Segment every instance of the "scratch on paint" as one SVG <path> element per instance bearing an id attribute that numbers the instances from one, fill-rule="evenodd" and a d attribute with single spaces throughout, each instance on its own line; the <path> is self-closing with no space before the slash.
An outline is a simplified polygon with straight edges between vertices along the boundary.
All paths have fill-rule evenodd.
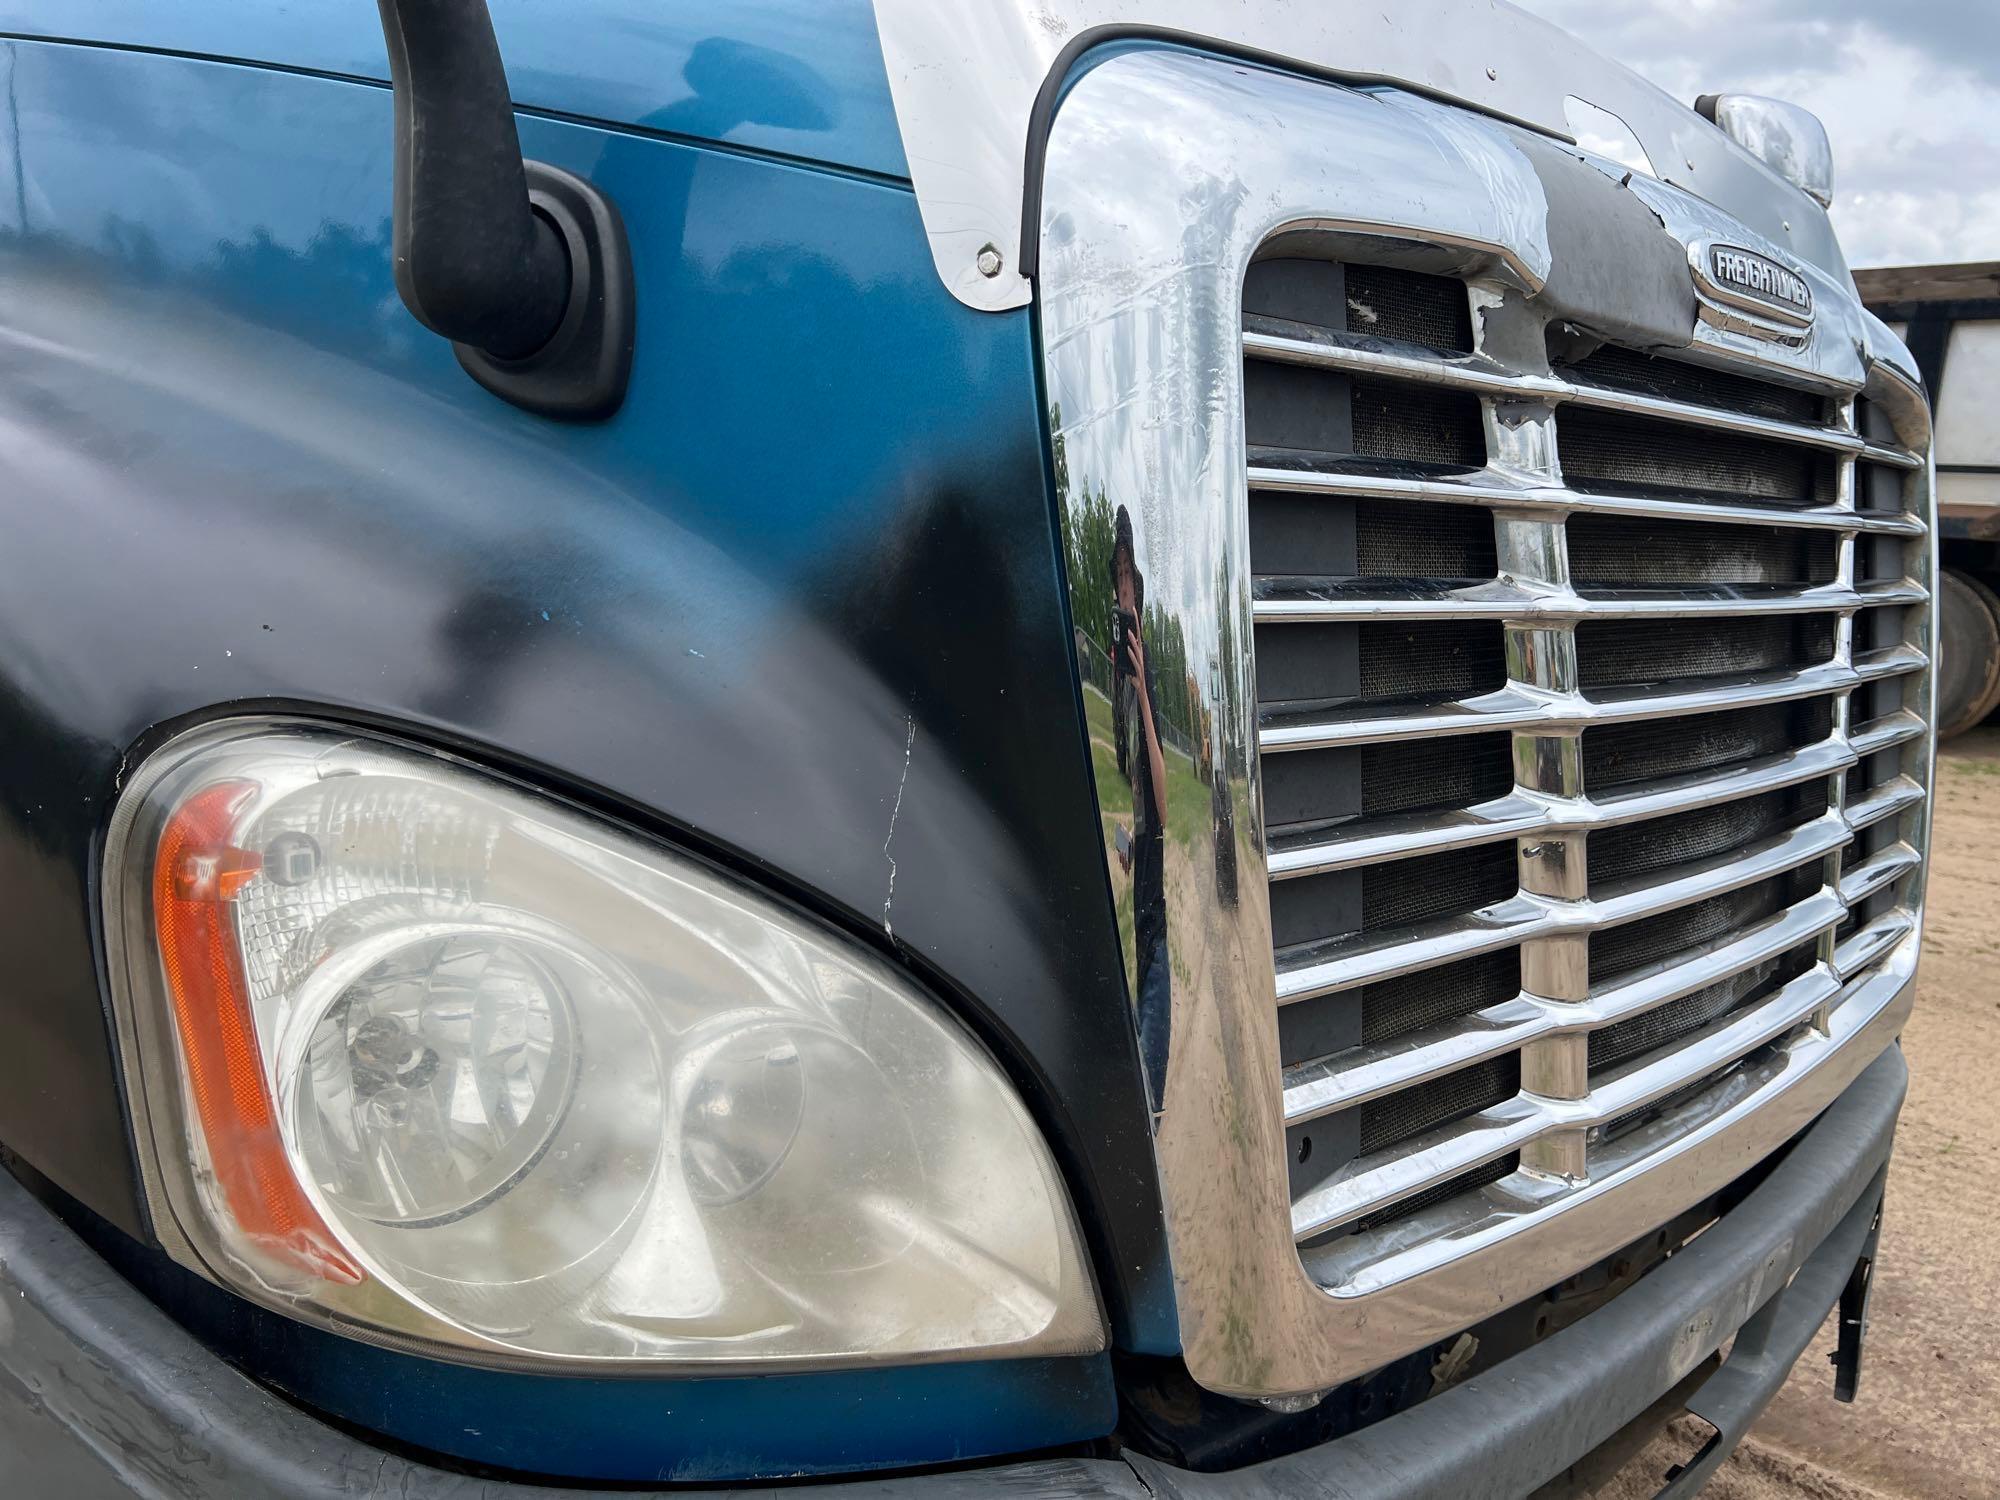
<path id="1" fill-rule="evenodd" d="M 905 759 L 883 846 L 883 852 L 889 867 L 888 881 L 883 908 L 883 924 L 886 935 L 893 939 L 891 912 L 897 866 L 890 848 L 908 780 L 914 743 L 914 717 L 907 719 Z"/>

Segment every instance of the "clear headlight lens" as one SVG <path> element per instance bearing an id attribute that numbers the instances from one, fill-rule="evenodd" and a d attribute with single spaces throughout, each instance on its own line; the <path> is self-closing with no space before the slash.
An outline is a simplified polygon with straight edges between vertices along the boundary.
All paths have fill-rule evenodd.
<path id="1" fill-rule="evenodd" d="M 190 1263 L 270 1304 L 368 1336 L 420 1341 L 469 1357 L 602 1363 L 711 1362 L 750 1366 L 1096 1351 L 1105 1335 L 1065 1194 L 1041 1137 L 992 1059 L 888 965 L 788 910 L 708 869 L 448 760 L 365 739 L 262 724 L 202 731 L 149 760 L 120 806 L 108 855 L 109 928 L 122 952 L 120 1018 L 162 1231 Z"/>
<path id="2" fill-rule="evenodd" d="M 300 1151 L 323 1191 L 340 1210 L 380 1224 L 417 1225 L 460 1217 L 487 1204 L 536 1162 L 561 1123 L 573 1090 L 576 1056 L 569 1002 L 553 971 L 523 946 L 503 938 L 457 934 L 406 942 L 368 970 L 319 1017 L 307 1046 L 294 1123 Z"/>

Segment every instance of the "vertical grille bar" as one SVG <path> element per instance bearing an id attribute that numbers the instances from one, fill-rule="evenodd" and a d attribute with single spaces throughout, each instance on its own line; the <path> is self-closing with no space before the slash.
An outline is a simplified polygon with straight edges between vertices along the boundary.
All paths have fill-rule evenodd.
<path id="1" fill-rule="evenodd" d="M 1500 511 L 1494 517 L 1499 576 L 1527 589 L 1571 590 L 1565 520 Z M 1548 406 L 1483 401 L 1492 465 L 1537 483 L 1562 483 L 1553 412 Z M 1580 689 L 1575 626 L 1541 627 L 1508 623 L 1504 636 L 1510 682 L 1544 694 L 1573 695 Z M 1578 902 L 1588 894 L 1586 837 L 1582 831 L 1540 832 L 1516 840 L 1519 886 L 1524 893 Z M 1589 937 L 1584 934 L 1561 933 L 1527 939 L 1520 947 L 1522 993 L 1551 1002 L 1579 1003 L 1589 999 Z M 1584 791 L 1579 734 L 1518 731 L 1512 739 L 1518 791 L 1565 800 L 1580 798 Z M 1580 1100 L 1588 1093 L 1588 1039 L 1583 1033 L 1560 1033 L 1529 1043 L 1520 1054 L 1520 1088 L 1551 1100 Z M 1526 1144 L 1519 1155 L 1523 1171 L 1578 1183 L 1587 1176 L 1584 1132 L 1568 1129 Z"/>
<path id="2" fill-rule="evenodd" d="M 1856 459 L 1849 453 L 1837 459 L 1835 504 L 1850 513 L 1858 508 Z M 1845 532 L 1838 538 L 1836 553 L 1836 585 L 1852 591 L 1856 580 L 1857 533 Z M 1854 658 L 1854 613 L 1846 610 L 1837 619 L 1833 658 L 1837 665 L 1851 668 Z M 1836 694 L 1831 701 L 1832 735 L 1851 743 L 1853 690 Z M 1822 931 L 1815 946 L 1815 958 L 1831 972 L 1837 972 L 1838 926 Z M 1836 812 L 1845 812 L 1847 776 L 1845 772 L 1830 777 L 1827 786 L 1828 805 Z M 1845 851 L 1837 849 L 1826 858 L 1823 881 L 1830 890 L 1839 890 Z M 1856 403 L 1850 396 L 1837 403 L 1837 420 L 1843 431 L 1856 431 Z M 1813 1024 L 1817 1031 L 1829 1031 L 1831 998 L 1814 1013 Z"/>

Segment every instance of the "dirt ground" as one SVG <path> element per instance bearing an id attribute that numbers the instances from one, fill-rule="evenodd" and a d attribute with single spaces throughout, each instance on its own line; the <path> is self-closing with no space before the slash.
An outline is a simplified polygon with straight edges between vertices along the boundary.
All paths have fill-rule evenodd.
<path id="1" fill-rule="evenodd" d="M 1913 1078 L 1894 1157 L 1859 1401 L 1845 1407 L 1832 1399 L 1829 1324 L 1756 1427 L 1706 1491 L 1717 1500 L 1996 1500 L 2000 1492 L 2000 1244 L 2000 889 L 2000 728 L 1960 736 L 1940 754 L 1926 933 L 1917 1006 L 1903 1038 Z M 1654 1495 L 1665 1467 L 1697 1447 L 1704 1425 L 1686 1421 L 1635 1460 L 1598 1500 L 1637 1500 Z"/>

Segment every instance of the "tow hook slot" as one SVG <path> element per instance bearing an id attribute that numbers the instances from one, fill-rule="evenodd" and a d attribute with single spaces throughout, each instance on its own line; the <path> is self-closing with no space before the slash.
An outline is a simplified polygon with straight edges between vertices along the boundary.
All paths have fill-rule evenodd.
<path id="1" fill-rule="evenodd" d="M 1842 1291 L 1838 1307 L 1838 1325 L 1836 1349 L 1828 1356 L 1835 1369 L 1835 1399 L 1850 1404 L 1857 1398 L 1872 1294 L 1872 1271 L 1881 1225 L 1881 1209 L 1879 1204 L 1861 1254 L 1857 1260 Z"/>

